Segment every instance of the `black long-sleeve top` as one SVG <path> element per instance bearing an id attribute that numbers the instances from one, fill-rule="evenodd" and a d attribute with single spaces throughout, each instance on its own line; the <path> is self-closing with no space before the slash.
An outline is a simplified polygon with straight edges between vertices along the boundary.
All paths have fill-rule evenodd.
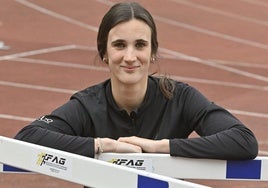
<path id="1" fill-rule="evenodd" d="M 247 159 L 256 158 L 258 151 L 258 145 L 255 137 L 251 130 L 250 130 L 226 110 L 210 101 L 194 88 L 184 83 L 175 81 L 175 89 L 173 98 L 168 99 L 164 96 L 159 87 L 159 78 L 148 76 L 148 85 L 144 101 L 139 108 L 129 114 L 124 110 L 119 108 L 116 104 L 112 96 L 110 79 L 104 82 L 90 87 L 74 94 L 67 103 L 58 108 L 48 115 L 43 116 L 24 128 L 17 134 L 15 138 L 29 142 L 86 156 L 90 157 L 94 157 L 94 138 L 99 137 L 107 137 L 115 139 L 127 136 L 136 136 L 151 139 L 169 139 L 170 147 L 170 155 L 175 156 L 202 158 L 227 159 Z M 187 138 L 194 131 L 201 137 L 193 138 Z"/>

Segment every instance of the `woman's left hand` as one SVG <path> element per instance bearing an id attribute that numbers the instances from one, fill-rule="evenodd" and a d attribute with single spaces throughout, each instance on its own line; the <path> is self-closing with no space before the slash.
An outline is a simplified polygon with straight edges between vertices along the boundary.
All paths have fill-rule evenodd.
<path id="1" fill-rule="evenodd" d="M 136 145 L 142 148 L 142 151 L 148 153 L 170 153 L 169 142 L 169 140 L 167 139 L 157 140 L 153 140 L 139 137 L 133 136 L 129 137 L 120 137 L 118 140 L 118 141 L 127 143 L 131 144 Z"/>

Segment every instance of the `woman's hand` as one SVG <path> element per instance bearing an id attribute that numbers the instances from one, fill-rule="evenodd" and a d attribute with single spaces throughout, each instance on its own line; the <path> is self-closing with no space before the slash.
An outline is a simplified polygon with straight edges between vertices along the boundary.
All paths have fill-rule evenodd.
<path id="1" fill-rule="evenodd" d="M 142 151 L 141 147 L 139 146 L 124 142 L 120 142 L 120 141 L 108 138 L 96 138 L 95 141 L 95 153 L 99 152 L 98 151 L 98 147 L 101 147 L 102 152 L 106 152 L 123 153 L 141 153 Z"/>
<path id="2" fill-rule="evenodd" d="M 169 140 L 168 139 L 156 140 L 147 139 L 134 136 L 130 136 L 132 137 L 121 137 L 117 140 L 120 142 L 129 144 L 133 145 L 138 146 L 142 149 L 143 152 L 152 153 L 170 153 L 169 142 Z"/>

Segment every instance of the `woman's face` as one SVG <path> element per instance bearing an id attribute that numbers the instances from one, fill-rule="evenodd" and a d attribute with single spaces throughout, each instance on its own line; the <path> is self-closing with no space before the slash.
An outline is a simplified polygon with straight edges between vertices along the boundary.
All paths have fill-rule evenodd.
<path id="1" fill-rule="evenodd" d="M 117 25 L 111 29 L 108 35 L 107 48 L 107 52 L 105 56 L 108 59 L 108 63 L 110 70 L 112 82 L 115 82 L 123 84 L 135 84 L 141 82 L 146 82 L 147 80 L 151 58 L 151 31 L 149 26 L 145 23 L 136 19 L 131 20 L 126 22 L 121 23 Z"/>

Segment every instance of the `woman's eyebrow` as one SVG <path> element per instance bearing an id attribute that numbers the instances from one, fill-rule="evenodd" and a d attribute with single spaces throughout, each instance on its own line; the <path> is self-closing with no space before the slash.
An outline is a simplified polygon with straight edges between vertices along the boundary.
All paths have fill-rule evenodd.
<path id="1" fill-rule="evenodd" d="M 113 41 L 110 43 L 113 45 L 120 43 L 125 43 L 126 41 L 122 39 L 117 39 Z M 137 42 L 140 43 L 140 42 L 143 43 L 148 43 L 150 42 L 144 39 L 138 39 L 134 41 L 137 43 Z"/>
<path id="2" fill-rule="evenodd" d="M 110 43 L 113 44 L 122 43 L 126 41 L 122 39 L 121 39 L 117 39 L 113 41 Z"/>
<path id="3" fill-rule="evenodd" d="M 144 39 L 137 39 L 136 42 L 139 42 L 148 43 L 148 41 Z"/>

